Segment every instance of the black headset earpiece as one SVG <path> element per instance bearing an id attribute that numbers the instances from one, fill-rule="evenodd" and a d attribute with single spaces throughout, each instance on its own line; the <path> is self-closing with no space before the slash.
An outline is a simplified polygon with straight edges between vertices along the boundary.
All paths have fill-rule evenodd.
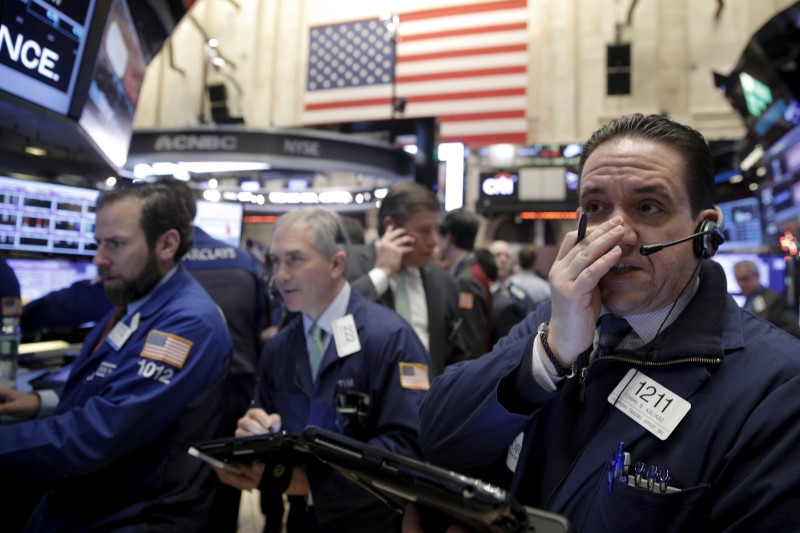
<path id="1" fill-rule="evenodd" d="M 720 208 L 715 205 L 714 208 L 718 214 L 718 221 L 714 221 L 707 219 L 700 222 L 695 232 L 698 234 L 693 240 L 693 247 L 696 256 L 700 258 L 709 258 L 715 255 L 719 247 L 725 240 L 722 230 L 723 226 L 723 214 Z"/>

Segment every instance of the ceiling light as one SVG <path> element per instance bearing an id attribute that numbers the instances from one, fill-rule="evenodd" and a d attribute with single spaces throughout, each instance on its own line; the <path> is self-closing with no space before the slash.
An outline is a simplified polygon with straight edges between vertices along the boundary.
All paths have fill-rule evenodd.
<path id="1" fill-rule="evenodd" d="M 261 183 L 256 180 L 248 180 L 240 182 L 240 187 L 242 191 L 255 192 L 259 191 L 261 187 Z"/>
<path id="2" fill-rule="evenodd" d="M 24 149 L 25 152 L 31 155 L 35 156 L 39 156 L 39 157 L 47 155 L 47 150 L 43 148 L 34 146 L 26 146 Z"/>
<path id="3" fill-rule="evenodd" d="M 143 164 L 134 166 L 134 174 L 137 175 L 137 167 L 139 173 L 148 172 L 144 175 L 173 175 L 179 171 L 187 172 L 192 174 L 245 172 L 252 171 L 268 170 L 271 166 L 266 163 L 250 161 L 206 161 L 184 162 L 155 162 L 150 166 Z"/>
<path id="4" fill-rule="evenodd" d="M 347 191 L 324 191 L 319 194 L 319 200 L 321 203 L 328 204 L 337 203 L 344 204 L 348 204 L 353 202 L 353 197 L 351 193 Z"/>
<path id="5" fill-rule="evenodd" d="M 208 189 L 203 192 L 203 198 L 208 201 L 217 202 L 220 200 L 221 196 L 220 192 L 216 190 L 212 189 Z"/>
<path id="6" fill-rule="evenodd" d="M 754 149 L 741 161 L 740 166 L 741 170 L 745 172 L 761 159 L 764 154 L 764 151 L 761 145 L 756 145 Z"/>

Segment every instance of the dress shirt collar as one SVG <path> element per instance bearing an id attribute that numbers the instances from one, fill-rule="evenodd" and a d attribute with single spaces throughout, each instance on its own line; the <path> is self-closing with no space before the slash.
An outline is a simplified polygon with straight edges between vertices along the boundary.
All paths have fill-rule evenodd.
<path id="1" fill-rule="evenodd" d="M 334 321 L 346 315 L 351 292 L 351 287 L 349 283 L 345 282 L 344 286 L 330 304 L 320 316 L 316 323 L 326 334 L 326 339 L 329 339 L 333 331 L 332 324 Z M 304 331 L 307 337 L 310 335 L 309 331 L 314 322 L 311 318 L 304 314 L 303 315 Z"/>

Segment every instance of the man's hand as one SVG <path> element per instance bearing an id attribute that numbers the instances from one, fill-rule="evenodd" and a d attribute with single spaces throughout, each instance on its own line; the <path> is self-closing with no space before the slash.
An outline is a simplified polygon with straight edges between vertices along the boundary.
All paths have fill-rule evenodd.
<path id="1" fill-rule="evenodd" d="M 288 488 L 285 493 L 291 496 L 306 496 L 309 492 L 309 481 L 305 471 L 302 467 L 294 466 L 292 472 L 292 477 Z"/>
<path id="2" fill-rule="evenodd" d="M 552 309 L 548 335 L 548 343 L 564 367 L 571 366 L 582 352 L 592 345 L 595 330 L 601 307 L 601 295 L 598 285 L 601 279 L 621 259 L 622 251 L 618 245 L 624 236 L 623 218 L 617 216 L 591 229 L 583 241 L 576 243 L 577 231 L 570 232 L 566 236 L 550 271 L 549 279 L 551 287 Z"/>
<path id="3" fill-rule="evenodd" d="M 216 467 L 212 467 L 221 481 L 226 484 L 241 490 L 250 490 L 258 487 L 265 469 L 265 465 L 260 463 L 247 464 L 233 463 L 240 470 L 239 474 Z"/>
<path id="4" fill-rule="evenodd" d="M 0 388 L 0 414 L 13 416 L 21 418 L 34 418 L 38 413 L 41 405 L 41 401 L 38 395 L 33 393 L 24 393 L 8 388 Z"/>
<path id="5" fill-rule="evenodd" d="M 413 504 L 408 504 L 405 509 L 402 522 L 402 533 L 425 533 L 424 529 L 421 522 L 421 518 L 418 508 Z M 457 525 L 451 525 L 447 528 L 446 533 L 470 533 L 467 529 Z"/>
<path id="6" fill-rule="evenodd" d="M 413 250 L 414 239 L 402 228 L 396 228 L 392 226 L 387 226 L 385 233 L 378 242 L 375 267 L 383 270 L 390 279 L 394 277 L 401 268 L 403 256 Z"/>
<path id="7" fill-rule="evenodd" d="M 235 431 L 235 437 L 242 437 L 276 432 L 281 430 L 281 418 L 279 414 L 268 414 L 265 410 L 258 408 L 250 408 L 244 416 L 237 421 L 237 428 Z"/>

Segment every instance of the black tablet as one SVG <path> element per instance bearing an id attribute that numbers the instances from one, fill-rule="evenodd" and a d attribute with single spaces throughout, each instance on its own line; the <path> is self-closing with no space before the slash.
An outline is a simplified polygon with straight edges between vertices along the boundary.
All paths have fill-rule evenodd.
<path id="1" fill-rule="evenodd" d="M 193 448 L 201 453 L 223 462 L 230 462 L 249 463 L 262 458 L 266 455 L 281 452 L 293 451 L 299 443 L 298 435 L 284 431 L 244 437 L 234 437 L 202 442 L 194 444 Z"/>
<path id="2" fill-rule="evenodd" d="M 537 509 L 525 507 L 515 502 L 504 489 L 473 478 L 351 439 L 333 432 L 310 426 L 304 430 L 302 437 L 303 446 L 320 460 L 339 471 L 389 505 L 402 512 L 408 503 L 414 503 L 422 509 L 431 509 L 449 516 L 457 522 L 479 531 L 494 532 L 518 532 L 563 533 L 571 531 L 569 522 L 562 516 Z"/>

